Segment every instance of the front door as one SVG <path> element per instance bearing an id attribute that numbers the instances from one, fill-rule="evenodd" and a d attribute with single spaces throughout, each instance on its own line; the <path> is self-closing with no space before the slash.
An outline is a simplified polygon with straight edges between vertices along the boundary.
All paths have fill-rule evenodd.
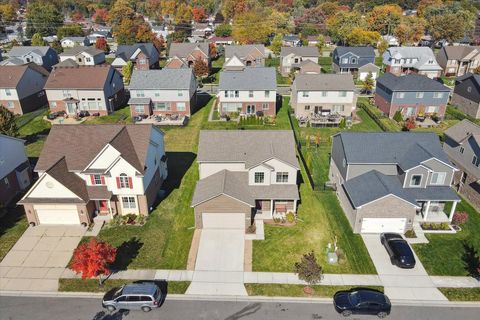
<path id="1" fill-rule="evenodd" d="M 415 107 L 408 107 L 406 112 L 406 116 L 409 117 L 414 116 L 415 114 Z"/>
<path id="2" fill-rule="evenodd" d="M 255 106 L 253 105 L 248 105 L 247 108 L 247 114 L 254 114 L 255 112 Z"/>
<path id="3" fill-rule="evenodd" d="M 75 105 L 74 103 L 67 103 L 67 113 L 70 114 L 74 114 L 76 110 Z"/>
<path id="4" fill-rule="evenodd" d="M 322 107 L 320 106 L 315 106 L 314 111 L 315 114 L 320 114 L 322 111 Z"/>
<path id="5" fill-rule="evenodd" d="M 107 200 L 100 200 L 99 203 L 99 211 L 108 211 L 108 207 Z"/>

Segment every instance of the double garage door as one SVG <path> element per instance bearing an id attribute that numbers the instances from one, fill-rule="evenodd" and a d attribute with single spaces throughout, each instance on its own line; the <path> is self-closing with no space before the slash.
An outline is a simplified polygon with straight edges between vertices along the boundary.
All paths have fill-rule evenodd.
<path id="1" fill-rule="evenodd" d="M 203 213 L 202 216 L 203 229 L 245 229 L 245 213 Z"/>
<path id="2" fill-rule="evenodd" d="M 35 205 L 34 207 L 40 224 L 68 225 L 79 225 L 80 221 L 78 213 L 76 206 L 68 205 Z"/>
<path id="3" fill-rule="evenodd" d="M 361 233 L 374 233 L 391 232 L 403 234 L 405 232 L 406 222 L 407 218 L 363 218 L 362 220 Z"/>

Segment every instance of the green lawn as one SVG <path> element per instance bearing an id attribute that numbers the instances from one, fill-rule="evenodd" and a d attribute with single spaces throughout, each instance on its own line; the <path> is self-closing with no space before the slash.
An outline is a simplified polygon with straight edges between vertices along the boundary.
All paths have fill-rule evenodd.
<path id="1" fill-rule="evenodd" d="M 381 56 L 377 57 L 375 57 L 375 65 L 376 65 L 381 68 L 382 68 L 383 64 L 383 57 Z"/>
<path id="2" fill-rule="evenodd" d="M 5 256 L 21 236 L 27 228 L 28 224 L 22 208 L 18 207 L 14 209 L 7 209 L 7 213 L 2 217 L 0 219 L 0 261 L 2 261 Z"/>
<path id="3" fill-rule="evenodd" d="M 219 84 L 219 79 L 220 73 L 223 67 L 225 60 L 224 56 L 222 56 L 212 61 L 212 63 L 211 74 L 207 77 L 202 80 L 202 82 L 206 84 L 209 83 Z"/>
<path id="4" fill-rule="evenodd" d="M 319 59 L 319 63 L 321 67 L 323 72 L 326 73 L 331 73 L 332 71 L 332 57 L 320 57 Z"/>
<path id="5" fill-rule="evenodd" d="M 132 122 L 129 105 L 115 111 L 108 115 L 104 116 L 94 117 L 89 117 L 85 122 L 84 120 L 83 124 L 110 124 L 123 123 L 125 124 L 132 123 Z"/>
<path id="6" fill-rule="evenodd" d="M 70 279 L 60 278 L 59 281 L 59 292 L 90 292 L 94 293 L 105 292 L 115 287 L 118 287 L 128 283 L 134 282 L 140 280 L 128 279 L 109 279 L 104 282 L 104 286 L 101 288 L 99 288 L 97 279 Z M 191 282 L 185 281 L 171 281 L 166 284 L 167 285 L 166 289 L 168 294 L 184 294 Z M 160 286 L 164 285 L 166 283 L 160 283 Z"/>
<path id="7" fill-rule="evenodd" d="M 469 276 L 476 261 L 478 266 L 478 254 L 480 251 L 480 214 L 465 200 L 463 199 L 457 206 L 456 212 L 463 211 L 468 212 L 469 216 L 468 222 L 461 227 L 464 229 L 456 234 L 426 234 L 429 244 L 418 244 L 413 246 L 424 267 L 430 275 L 451 276 Z"/>
<path id="8" fill-rule="evenodd" d="M 292 83 L 290 78 L 282 76 L 279 71 L 280 62 L 280 58 L 278 57 L 274 58 L 267 58 L 265 61 L 265 66 L 268 67 L 275 67 L 276 71 L 277 84 L 280 85 L 289 85 Z"/>
<path id="9" fill-rule="evenodd" d="M 246 289 L 249 296 L 273 296 L 279 297 L 283 296 L 288 297 L 319 297 L 332 298 L 337 291 L 348 290 L 355 288 L 355 286 L 338 286 L 322 285 L 318 285 L 310 286 L 314 289 L 314 293 L 312 295 L 308 295 L 302 290 L 306 287 L 304 285 L 284 284 L 245 284 Z M 383 292 L 383 287 L 371 287 L 373 286 L 367 288 Z"/>
<path id="10" fill-rule="evenodd" d="M 480 288 L 439 288 L 440 291 L 451 301 L 480 301 Z"/>

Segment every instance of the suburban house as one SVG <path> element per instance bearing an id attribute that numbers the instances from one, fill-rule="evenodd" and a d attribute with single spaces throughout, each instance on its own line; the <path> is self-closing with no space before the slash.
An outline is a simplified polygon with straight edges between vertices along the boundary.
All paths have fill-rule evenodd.
<path id="1" fill-rule="evenodd" d="M 43 67 L 49 71 L 51 70 L 52 66 L 58 63 L 58 56 L 55 50 L 48 46 L 14 46 L 8 53 L 9 58 L 5 60 L 0 63 L 2 65 L 19 65 L 26 64 L 32 62 L 38 65 Z"/>
<path id="2" fill-rule="evenodd" d="M 288 35 L 284 35 L 282 39 L 282 45 L 285 46 L 293 47 L 300 46 L 301 44 L 301 40 L 299 36 L 294 34 L 290 34 Z"/>
<path id="3" fill-rule="evenodd" d="M 379 68 L 375 64 L 375 53 L 373 47 L 365 46 L 367 47 L 336 47 L 333 53 L 332 70 L 336 73 L 351 73 L 360 80 L 364 80 L 368 74 L 372 69 L 376 72 L 372 72 L 375 79 L 379 74 Z"/>
<path id="4" fill-rule="evenodd" d="M 99 65 L 97 66 L 57 67 L 53 69 L 45 85 L 45 90 L 51 112 L 65 111 L 68 115 L 73 116 L 77 114 L 81 111 L 87 111 L 91 114 L 106 115 L 125 104 L 125 93 L 124 86 L 121 74 L 109 65 Z"/>
<path id="5" fill-rule="evenodd" d="M 333 141 L 329 174 L 329 182 L 335 189 L 341 205 L 355 233 L 370 233 L 393 232 L 402 233 L 412 228 L 414 223 L 427 222 L 451 222 L 456 206 L 460 199 L 451 187 L 453 176 L 458 170 L 450 162 L 441 145 L 437 135 L 433 133 L 389 132 L 342 132 L 333 136 Z M 448 212 L 443 212 L 446 202 L 452 205 Z"/>
<path id="6" fill-rule="evenodd" d="M 467 73 L 473 73 L 475 69 L 480 66 L 480 46 L 443 46 L 437 55 L 437 60 L 439 64 L 443 69 L 443 76 L 461 76 Z"/>
<path id="7" fill-rule="evenodd" d="M 300 63 L 298 72 L 301 74 L 320 74 L 321 72 L 321 66 L 317 63 L 314 62 L 310 60 L 305 60 Z"/>
<path id="8" fill-rule="evenodd" d="M 427 47 L 390 47 L 383 53 L 383 63 L 386 67 L 386 71 L 398 75 L 404 75 L 414 73 L 426 76 L 433 79 L 441 76 L 442 68 L 437 62 L 434 54 L 431 48 Z"/>
<path id="9" fill-rule="evenodd" d="M 202 60 L 208 67 L 210 73 L 211 65 L 210 48 L 208 42 L 203 42 L 201 43 L 172 43 L 170 46 L 167 63 L 165 68 L 171 68 L 175 69 L 187 67 L 192 68 L 196 60 Z"/>
<path id="10" fill-rule="evenodd" d="M 32 173 L 29 161 L 26 155 L 24 143 L 25 141 L 20 139 L 1 134 L 0 135 L 0 205 L 5 207 L 11 203 L 17 195 L 30 186 L 32 179 Z"/>
<path id="11" fill-rule="evenodd" d="M 197 81 L 191 69 L 187 68 L 181 69 L 143 70 L 134 70 L 128 88 L 130 92 L 130 99 L 128 103 L 130 106 L 132 116 L 157 114 L 166 115 L 171 115 L 176 114 L 190 116 L 196 108 L 196 97 Z"/>
<path id="12" fill-rule="evenodd" d="M 264 67 L 266 58 L 265 47 L 263 44 L 253 44 L 251 45 L 232 45 L 225 47 L 225 59 L 224 68 L 227 69 L 234 70 L 238 68 L 249 67 Z"/>
<path id="13" fill-rule="evenodd" d="M 306 37 L 307 43 L 308 41 L 308 46 L 317 46 L 319 43 L 319 35 L 310 35 Z M 329 47 L 334 44 L 330 36 L 322 35 L 324 44 L 327 47 Z"/>
<path id="14" fill-rule="evenodd" d="M 299 196 L 297 182 L 297 174 L 299 166 L 296 156 L 293 132 L 285 130 L 201 130 L 200 134 L 197 161 L 199 165 L 199 178 L 194 193 L 191 205 L 195 210 L 195 228 L 242 229 L 253 224 L 255 220 L 270 220 L 277 217 L 284 217 L 288 212 L 296 213 Z"/>
<path id="15" fill-rule="evenodd" d="M 32 225 L 52 224 L 89 225 L 96 216 L 108 220 L 117 215 L 135 214 L 148 215 L 157 197 L 159 190 L 167 176 L 167 161 L 164 148 L 164 133 L 153 125 L 53 125 L 35 168 L 40 178 L 18 203 L 24 206 L 28 222 Z"/>
<path id="16" fill-rule="evenodd" d="M 443 146 L 444 150 L 452 162 L 459 170 L 454 176 L 453 181 L 453 186 L 457 191 L 468 199 L 477 209 L 480 208 L 480 186 L 479 182 L 480 178 L 480 127 L 466 119 L 447 129 L 444 134 L 445 138 Z"/>
<path id="17" fill-rule="evenodd" d="M 294 109 L 297 118 L 309 118 L 311 125 L 318 124 L 319 125 L 334 122 L 338 124 L 342 118 L 332 117 L 332 115 L 349 116 L 355 111 L 357 98 L 355 85 L 351 74 L 297 74 L 292 85 L 291 104 Z"/>
<path id="18" fill-rule="evenodd" d="M 375 105 L 388 117 L 393 118 L 396 112 L 400 111 L 404 119 L 411 117 L 424 116 L 435 116 L 441 119 L 444 118 L 446 107 L 449 99 L 450 89 L 442 84 L 423 75 L 411 74 L 404 76 L 396 76 L 391 73 L 386 73 L 377 80 L 375 95 Z"/>
<path id="19" fill-rule="evenodd" d="M 105 63 L 105 54 L 103 50 L 96 49 L 95 47 L 90 47 L 79 46 L 69 49 L 65 50 L 64 52 L 59 55 L 60 63 L 70 59 L 77 65 L 97 65 Z"/>
<path id="20" fill-rule="evenodd" d="M 132 61 L 135 69 L 142 70 L 157 69 L 159 66 L 159 53 L 155 46 L 151 43 L 137 43 L 130 45 L 119 45 L 115 54 L 115 58 L 111 65 L 116 69 L 120 70 L 126 65 L 128 61 Z"/>
<path id="21" fill-rule="evenodd" d="M 318 64 L 319 53 L 317 47 L 304 46 L 302 47 L 282 47 L 280 54 L 280 73 L 284 76 L 288 76 L 291 71 L 299 70 L 303 62 L 310 61 Z"/>
<path id="22" fill-rule="evenodd" d="M 76 37 L 66 37 L 61 39 L 60 42 L 62 48 L 72 48 L 78 46 L 90 46 L 91 44 L 90 40 L 85 36 L 78 36 Z"/>
<path id="23" fill-rule="evenodd" d="M 480 75 L 469 73 L 464 75 L 457 78 L 455 82 L 455 86 L 452 97 L 451 102 L 452 105 L 456 105 L 463 112 L 468 115 L 477 119 L 480 118 Z"/>
<path id="24" fill-rule="evenodd" d="M 213 43 L 217 46 L 221 46 L 232 45 L 234 42 L 233 38 L 229 36 L 223 37 L 211 36 L 208 40 L 209 43 Z"/>
<path id="25" fill-rule="evenodd" d="M 274 67 L 266 67 L 248 68 L 237 71 L 222 71 L 220 75 L 217 98 L 218 107 L 221 114 L 231 113 L 232 112 L 247 115 L 259 115 L 276 116 L 276 110 L 277 95 L 276 72 Z"/>
<path id="26" fill-rule="evenodd" d="M 49 75 L 48 71 L 41 67 L 31 62 L 32 63 L 14 66 L 0 66 L 0 104 L 14 113 L 21 115 L 42 107 L 46 106 L 48 102 L 45 94 L 44 87 Z"/>

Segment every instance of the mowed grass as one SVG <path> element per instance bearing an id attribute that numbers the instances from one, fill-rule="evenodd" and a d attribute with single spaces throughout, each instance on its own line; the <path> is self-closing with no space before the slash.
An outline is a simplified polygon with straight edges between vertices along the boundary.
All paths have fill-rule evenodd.
<path id="1" fill-rule="evenodd" d="M 480 288 L 439 288 L 443 295 L 449 299 L 447 300 L 454 301 L 480 301 Z"/>
<path id="2" fill-rule="evenodd" d="M 132 123 L 132 120 L 129 106 L 125 106 L 120 109 L 117 110 L 108 115 L 104 116 L 94 117 L 90 117 L 81 124 L 121 124 L 119 123 L 127 124 Z"/>
<path id="3" fill-rule="evenodd" d="M 249 296 L 264 296 L 283 297 L 281 296 L 290 297 L 315 297 L 332 298 L 336 292 L 341 291 L 351 290 L 357 287 L 352 286 L 341 286 L 319 285 L 315 285 L 310 287 L 314 289 L 313 295 L 309 295 L 304 292 L 305 285 L 285 284 L 245 284 L 246 289 Z M 372 287 L 361 287 L 364 288 L 370 288 L 370 289 L 383 292 L 383 287 L 370 286 Z"/>
<path id="4" fill-rule="evenodd" d="M 72 279 L 61 278 L 59 281 L 59 292 L 88 292 L 97 293 L 106 292 L 113 288 L 122 286 L 122 285 L 134 282 L 140 281 L 142 280 L 126 279 L 108 279 L 104 282 L 103 287 L 99 287 L 99 281 L 96 279 Z M 185 281 L 169 281 L 171 282 L 159 284 L 160 286 L 165 285 L 168 294 L 184 294 L 191 282 Z"/>
<path id="5" fill-rule="evenodd" d="M 22 208 L 18 207 L 14 209 L 7 208 L 4 216 L 0 218 L 0 260 L 1 262 L 6 255 L 15 244 L 28 227 L 27 221 Z"/>
<path id="6" fill-rule="evenodd" d="M 461 212 L 463 211 L 469 214 L 468 222 L 461 226 L 463 230 L 455 234 L 426 234 L 429 244 L 422 244 L 412 245 L 415 251 L 429 275 L 448 276 L 467 276 L 472 274 L 478 266 L 479 260 L 478 256 L 480 252 L 480 214 L 463 198 L 457 206 L 456 211 Z"/>

